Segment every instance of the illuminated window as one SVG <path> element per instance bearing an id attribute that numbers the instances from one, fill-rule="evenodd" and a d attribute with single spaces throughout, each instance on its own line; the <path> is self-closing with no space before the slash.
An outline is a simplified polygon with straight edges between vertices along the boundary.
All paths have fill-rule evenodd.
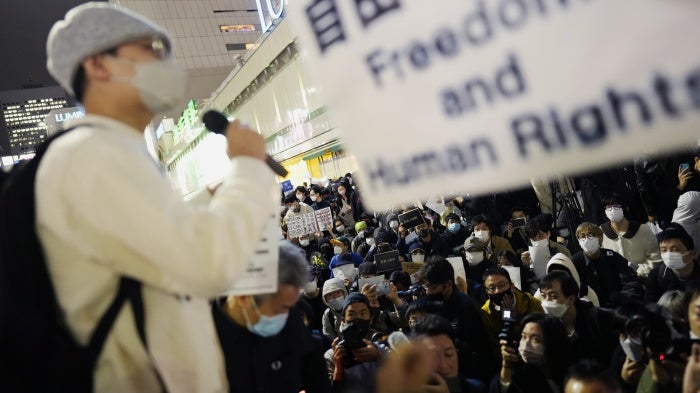
<path id="1" fill-rule="evenodd" d="M 227 33 L 232 32 L 249 32 L 254 31 L 256 30 L 254 25 L 220 25 L 220 31 L 223 32 Z"/>

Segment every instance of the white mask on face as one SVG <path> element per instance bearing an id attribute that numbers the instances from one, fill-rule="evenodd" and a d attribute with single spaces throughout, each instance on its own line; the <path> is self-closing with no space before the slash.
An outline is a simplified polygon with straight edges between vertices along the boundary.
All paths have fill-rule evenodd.
<path id="1" fill-rule="evenodd" d="M 487 243 L 490 239 L 490 231 L 486 230 L 475 230 L 473 233 L 476 238 L 480 240 L 484 243 Z"/>
<path id="2" fill-rule="evenodd" d="M 484 259 L 484 252 L 480 251 L 478 252 L 466 252 L 465 255 L 466 259 L 470 266 L 475 266 L 482 262 Z"/>
<path id="3" fill-rule="evenodd" d="M 300 239 L 299 242 L 302 247 L 304 247 L 308 246 L 310 242 L 309 239 Z"/>
<path id="4" fill-rule="evenodd" d="M 392 229 L 396 230 L 399 226 L 399 222 L 396 220 L 391 220 L 389 223 L 389 227 Z"/>
<path id="5" fill-rule="evenodd" d="M 554 301 L 542 300 L 541 304 L 546 314 L 548 314 L 561 319 L 567 311 L 569 306 L 565 304 L 558 303 Z"/>
<path id="6" fill-rule="evenodd" d="M 411 261 L 414 262 L 424 262 L 425 258 L 425 255 L 423 254 L 417 253 L 411 255 Z"/>
<path id="7" fill-rule="evenodd" d="M 338 246 L 334 246 L 334 254 L 337 255 L 341 254 L 343 250 L 342 247 Z"/>
<path id="8" fill-rule="evenodd" d="M 665 265 L 670 269 L 679 270 L 685 267 L 687 263 L 683 261 L 683 257 L 689 254 L 689 252 L 683 254 L 674 252 L 665 252 L 660 255 Z"/>
<path id="9" fill-rule="evenodd" d="M 358 237 L 361 238 L 365 238 L 365 231 L 361 231 L 357 233 Z"/>
<path id="10" fill-rule="evenodd" d="M 585 253 L 590 254 L 595 254 L 600 248 L 600 242 L 599 238 L 595 237 L 587 237 L 583 239 L 579 239 L 579 244 Z"/>
<path id="11" fill-rule="evenodd" d="M 371 246 L 375 245 L 375 241 L 374 238 L 368 238 L 365 240 L 367 244 L 371 247 Z"/>
<path id="12" fill-rule="evenodd" d="M 624 218 L 624 213 L 622 208 L 616 208 L 618 207 L 614 208 L 607 208 L 605 211 L 607 218 L 611 221 L 616 223 L 622 221 Z"/>
<path id="13" fill-rule="evenodd" d="M 328 304 L 331 309 L 335 311 L 339 311 L 342 310 L 344 303 L 344 298 L 342 297 L 340 298 L 332 299 L 328 301 Z"/>
<path id="14" fill-rule="evenodd" d="M 305 198 L 304 199 L 304 194 L 298 193 L 300 194 L 296 194 L 296 196 L 299 201 L 303 201 Z"/>
<path id="15" fill-rule="evenodd" d="M 531 241 L 533 247 L 547 247 L 549 244 L 549 239 L 547 238 L 544 239 L 536 241 Z"/>
<path id="16" fill-rule="evenodd" d="M 521 340 L 519 347 L 519 353 L 524 362 L 529 365 L 538 366 L 544 365 L 545 361 L 544 350 L 544 346 L 537 346 L 537 347 L 530 345 L 527 341 Z"/>
<path id="17" fill-rule="evenodd" d="M 333 275 L 335 277 L 344 280 L 346 279 L 352 282 L 355 279 L 357 272 L 353 264 L 347 264 L 332 269 Z"/>
<path id="18" fill-rule="evenodd" d="M 624 340 L 620 340 L 620 344 L 624 352 L 629 359 L 635 362 L 641 361 L 644 356 L 645 350 L 641 342 L 638 340 L 628 337 Z"/>
<path id="19" fill-rule="evenodd" d="M 113 76 L 111 80 L 129 84 L 135 87 L 143 104 L 154 116 L 168 112 L 183 103 L 186 93 L 186 73 L 183 67 L 173 60 L 169 59 L 144 62 L 138 62 L 118 57 L 111 57 L 121 62 L 132 64 L 136 74 L 130 78 Z"/>
<path id="20" fill-rule="evenodd" d="M 317 284 L 315 280 L 314 280 L 307 282 L 304 287 L 304 292 L 309 294 L 315 292 L 315 291 L 317 288 Z"/>
<path id="21" fill-rule="evenodd" d="M 337 232 L 341 233 L 345 230 L 345 226 L 343 225 L 338 225 L 340 226 L 336 226 L 335 228 Z"/>

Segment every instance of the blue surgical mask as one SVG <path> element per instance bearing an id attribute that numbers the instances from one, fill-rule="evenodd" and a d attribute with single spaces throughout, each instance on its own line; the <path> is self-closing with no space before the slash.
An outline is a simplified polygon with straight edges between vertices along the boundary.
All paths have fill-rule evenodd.
<path id="1" fill-rule="evenodd" d="M 448 226 L 448 230 L 453 233 L 457 233 L 461 229 L 461 225 L 458 223 L 449 223 Z"/>
<path id="2" fill-rule="evenodd" d="M 253 305 L 259 317 L 259 321 L 254 325 L 250 322 L 250 320 L 244 307 L 242 310 L 246 321 L 247 329 L 252 333 L 262 337 L 271 337 L 279 334 L 286 324 L 288 317 L 288 313 L 279 314 L 272 317 L 266 316 L 261 314 L 253 298 Z"/>

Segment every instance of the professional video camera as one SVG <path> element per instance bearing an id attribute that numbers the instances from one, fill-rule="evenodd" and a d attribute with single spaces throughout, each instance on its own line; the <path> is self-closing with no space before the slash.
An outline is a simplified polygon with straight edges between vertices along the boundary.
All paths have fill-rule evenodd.
<path id="1" fill-rule="evenodd" d="M 358 323 L 354 322 L 347 322 L 340 332 L 341 341 L 338 342 L 337 346 L 345 348 L 345 354 L 343 358 L 343 367 L 347 369 L 358 364 L 358 363 L 354 358 L 352 351 L 363 348 L 367 345 L 363 342 L 368 332 L 368 327 L 362 326 Z"/>
<path id="2" fill-rule="evenodd" d="M 404 299 L 409 303 L 416 299 L 420 298 L 426 295 L 426 291 L 424 287 L 420 284 L 413 284 L 408 290 L 404 291 L 398 291 L 397 294 L 400 297 Z"/>
<path id="3" fill-rule="evenodd" d="M 633 344 L 640 343 L 643 355 L 642 361 L 646 362 L 650 359 L 655 359 L 660 361 L 672 359 L 683 361 L 684 355 L 691 355 L 691 347 L 693 343 L 700 343 L 700 340 L 692 340 L 685 337 L 679 332 L 682 328 L 675 326 L 671 318 L 665 315 L 662 308 L 654 304 L 650 304 L 645 306 L 639 305 L 634 306 L 624 305 L 617 309 L 616 316 L 621 319 L 620 331 L 632 340 Z"/>

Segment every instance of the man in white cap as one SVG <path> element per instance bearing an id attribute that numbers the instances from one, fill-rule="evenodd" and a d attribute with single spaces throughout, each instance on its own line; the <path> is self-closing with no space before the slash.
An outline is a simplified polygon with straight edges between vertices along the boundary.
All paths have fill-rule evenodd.
<path id="1" fill-rule="evenodd" d="M 156 115 L 175 109 L 184 99 L 185 74 L 172 58 L 172 40 L 167 32 L 146 18 L 119 7 L 103 3 L 88 3 L 73 9 L 51 29 L 47 45 L 49 72 L 64 88 L 82 102 L 88 115 L 72 124 L 73 130 L 53 142 L 40 164 L 36 182 L 37 229 L 60 306 L 73 337 L 84 346 L 115 295 L 121 277 L 128 276 L 142 283 L 147 347 L 140 340 L 130 303 L 122 308 L 106 340 L 94 371 L 95 392 L 228 392 L 223 359 L 207 300 L 225 292 L 240 274 L 252 256 L 266 219 L 274 209 L 270 196 L 275 177 L 265 163 L 264 138 L 235 122 L 227 128 L 228 152 L 233 167 L 206 208 L 196 208 L 185 204 L 180 196 L 173 191 L 146 150 L 142 131 Z"/>

